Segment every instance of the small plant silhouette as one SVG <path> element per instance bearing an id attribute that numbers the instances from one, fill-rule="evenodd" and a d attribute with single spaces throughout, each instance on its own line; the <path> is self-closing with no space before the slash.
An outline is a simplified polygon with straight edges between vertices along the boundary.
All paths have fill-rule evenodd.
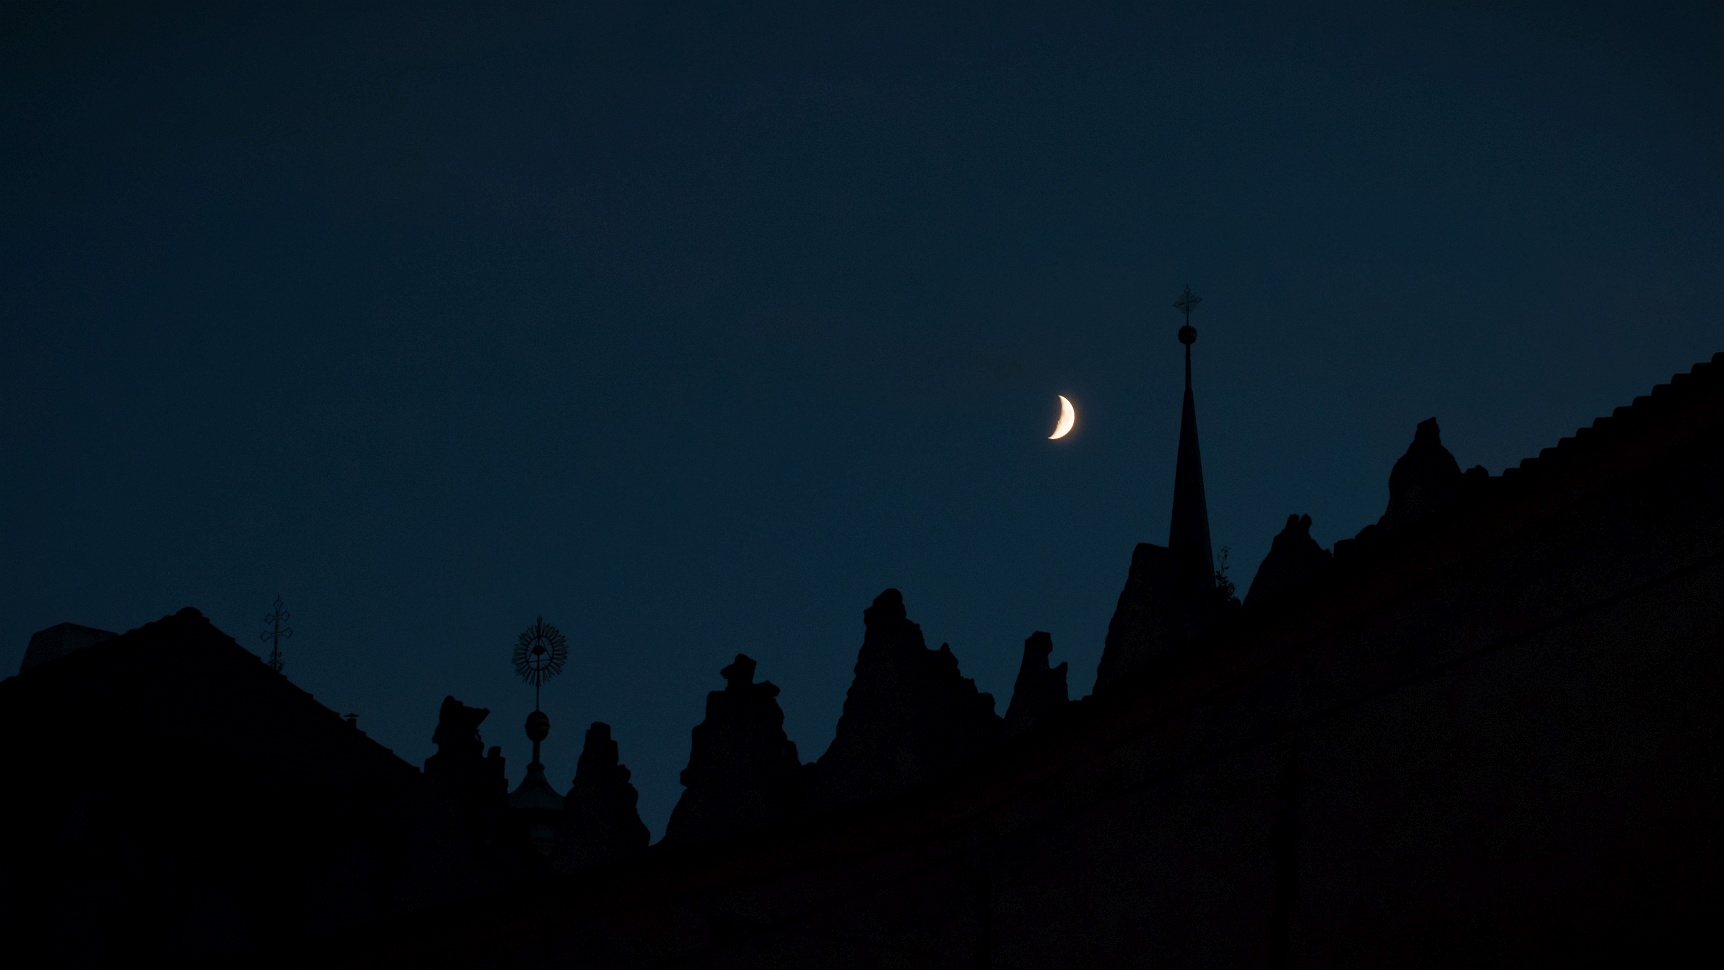
<path id="1" fill-rule="evenodd" d="M 1220 550 L 1214 574 L 1215 587 L 1219 599 L 1224 603 L 1237 601 L 1235 583 L 1228 577 L 1230 547 L 1225 546 Z"/>

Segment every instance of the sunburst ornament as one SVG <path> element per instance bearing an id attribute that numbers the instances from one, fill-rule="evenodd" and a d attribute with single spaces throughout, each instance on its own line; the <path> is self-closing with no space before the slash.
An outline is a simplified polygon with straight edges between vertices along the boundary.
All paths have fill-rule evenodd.
<path id="1" fill-rule="evenodd" d="M 554 626 L 545 622 L 540 615 L 535 623 L 520 634 L 513 652 L 513 662 L 518 675 L 535 688 L 535 710 L 539 705 L 539 687 L 562 672 L 567 659 L 568 651 L 566 637 Z"/>

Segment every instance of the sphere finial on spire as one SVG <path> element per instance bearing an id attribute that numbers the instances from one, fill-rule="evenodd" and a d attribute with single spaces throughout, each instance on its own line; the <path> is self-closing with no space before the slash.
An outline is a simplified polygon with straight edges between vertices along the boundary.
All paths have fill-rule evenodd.
<path id="1" fill-rule="evenodd" d="M 1196 330 L 1190 324 L 1190 312 L 1203 301 L 1187 284 L 1180 299 L 1173 304 L 1174 307 L 1183 311 L 1185 319 L 1185 323 L 1178 332 L 1178 338 L 1180 342 L 1188 347 L 1196 341 Z"/>

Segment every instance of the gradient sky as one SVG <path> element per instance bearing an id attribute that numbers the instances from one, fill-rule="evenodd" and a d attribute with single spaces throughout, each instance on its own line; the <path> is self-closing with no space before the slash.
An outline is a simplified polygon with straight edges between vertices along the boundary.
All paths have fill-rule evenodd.
<path id="1" fill-rule="evenodd" d="M 546 688 L 548 775 L 566 787 L 588 721 L 612 722 L 654 836 L 662 833 L 706 694 L 738 651 L 781 687 L 788 733 L 810 761 L 830 742 L 872 597 L 896 585 L 933 646 L 946 640 L 1003 714 L 1025 635 L 1048 629 L 1077 696 L 1087 693 L 1134 542 L 1166 540 L 1180 389 L 1177 295 L 1187 281 L 1198 291 L 1197 396 L 1213 534 L 1242 590 L 1288 513 L 1310 513 L 1325 545 L 1381 514 L 1389 467 L 1433 414 L 1460 463 L 1500 471 L 1724 346 L 1724 4 L 1226 3 L 1110 5 L 536 4 L 5 4 L 0 27 L 0 673 L 14 672 L 32 631 L 66 620 L 122 631 L 192 604 L 250 649 L 278 592 L 295 615 L 287 675 L 411 762 L 423 761 L 444 694 L 493 710 L 484 732 L 520 778 L 532 694 L 508 663 L 514 637 L 541 613 L 571 638 L 569 669 Z M 1048 442 L 1061 392 L 1080 408 L 1074 436 Z"/>

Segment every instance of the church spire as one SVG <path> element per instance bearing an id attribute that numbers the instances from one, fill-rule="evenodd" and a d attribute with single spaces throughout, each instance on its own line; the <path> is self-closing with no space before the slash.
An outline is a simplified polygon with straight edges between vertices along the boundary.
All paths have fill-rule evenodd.
<path id="1" fill-rule="evenodd" d="M 1198 441 L 1191 373 L 1191 350 L 1197 335 L 1190 323 L 1190 311 L 1202 301 L 1187 285 L 1181 298 L 1173 305 L 1184 312 L 1185 323 L 1178 332 L 1178 339 L 1185 347 L 1185 383 L 1168 546 L 1176 566 L 1187 581 L 1204 588 L 1213 587 L 1214 569 Z"/>

